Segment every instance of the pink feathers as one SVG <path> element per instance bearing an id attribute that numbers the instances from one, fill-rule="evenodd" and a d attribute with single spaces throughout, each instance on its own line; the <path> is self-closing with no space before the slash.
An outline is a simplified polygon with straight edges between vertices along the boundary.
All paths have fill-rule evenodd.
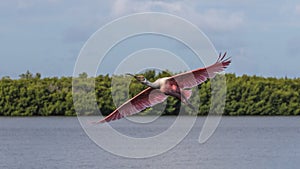
<path id="1" fill-rule="evenodd" d="M 183 73 L 167 78 L 163 78 L 159 79 L 153 83 L 147 83 L 149 87 L 134 97 L 127 101 L 110 114 L 103 119 L 94 123 L 101 123 L 119 119 L 127 116 L 135 114 L 147 108 L 155 105 L 162 102 L 170 95 L 175 97 L 181 100 L 185 103 L 190 104 L 188 101 L 192 94 L 192 90 L 185 90 L 185 88 L 191 88 L 197 86 L 205 81 L 209 78 L 213 78 L 218 73 L 224 70 L 231 62 L 230 58 L 225 59 L 226 53 L 223 55 L 219 54 L 219 57 L 215 63 L 205 68 L 201 68 Z M 156 89 L 150 86 L 156 86 L 152 84 L 159 84 L 159 87 Z M 192 104 L 188 106 L 193 107 Z M 181 98 L 185 98 L 182 100 Z"/>

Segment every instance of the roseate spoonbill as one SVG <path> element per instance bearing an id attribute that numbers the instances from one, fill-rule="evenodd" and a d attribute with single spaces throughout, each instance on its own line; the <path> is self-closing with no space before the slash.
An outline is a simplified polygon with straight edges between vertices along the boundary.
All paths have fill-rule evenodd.
<path id="1" fill-rule="evenodd" d="M 215 63 L 207 67 L 197 69 L 169 77 L 160 78 L 153 82 L 148 81 L 143 75 L 138 75 L 126 74 L 132 76 L 137 80 L 144 85 L 149 86 L 147 88 L 132 98 L 127 101 L 103 119 L 93 123 L 100 123 L 107 122 L 115 120 L 122 118 L 126 116 L 135 114 L 147 108 L 155 105 L 164 101 L 168 96 L 172 96 L 177 98 L 190 107 L 194 109 L 188 100 L 191 96 L 192 92 L 191 90 L 187 90 L 187 88 L 191 88 L 196 86 L 204 82 L 209 78 L 213 78 L 218 73 L 224 70 L 231 62 L 230 58 L 225 59 L 226 52 L 222 56 L 220 52 L 219 57 Z"/>

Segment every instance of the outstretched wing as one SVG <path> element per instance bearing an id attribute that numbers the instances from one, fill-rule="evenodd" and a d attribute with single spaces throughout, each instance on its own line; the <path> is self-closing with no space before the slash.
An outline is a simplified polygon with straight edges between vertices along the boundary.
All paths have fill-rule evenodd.
<path id="1" fill-rule="evenodd" d="M 151 107 L 155 105 L 164 101 L 168 96 L 161 92 L 157 89 L 155 89 L 148 87 L 148 88 L 144 90 L 129 100 L 127 101 L 103 119 L 94 123 L 101 123 L 119 119 L 124 117 L 138 113 L 143 110 L 149 107 Z"/>
<path id="2" fill-rule="evenodd" d="M 224 70 L 231 62 L 230 58 L 226 58 L 225 60 L 226 53 L 226 51 L 223 56 L 220 54 L 218 60 L 214 64 L 204 68 L 200 68 L 192 71 L 190 71 L 173 76 L 169 79 L 168 80 L 172 81 L 177 83 L 180 88 L 191 88 L 200 84 L 207 80 L 208 78 L 212 78 L 215 77 L 216 74 Z"/>

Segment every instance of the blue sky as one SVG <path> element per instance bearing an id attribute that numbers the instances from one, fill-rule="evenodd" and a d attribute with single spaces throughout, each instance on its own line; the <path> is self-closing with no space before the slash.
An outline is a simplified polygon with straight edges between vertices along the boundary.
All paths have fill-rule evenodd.
<path id="1" fill-rule="evenodd" d="M 234 63 L 226 71 L 239 75 L 243 74 L 278 77 L 299 77 L 300 49 L 300 0 L 261 1 L 255 0 L 247 1 L 229 0 L 219 1 L 215 0 L 207 1 L 168 1 L 118 0 L 114 1 L 98 0 L 85 1 L 81 0 L 6 0 L 0 2 L 0 43 L 1 47 L 0 66 L 0 77 L 5 76 L 17 77 L 28 70 L 34 73 L 39 72 L 44 76 L 72 76 L 76 59 L 81 48 L 91 35 L 105 24 L 122 16 L 138 12 L 164 12 L 176 15 L 184 18 L 196 25 L 205 33 L 215 46 L 218 51 L 222 52 L 227 51 Z"/>

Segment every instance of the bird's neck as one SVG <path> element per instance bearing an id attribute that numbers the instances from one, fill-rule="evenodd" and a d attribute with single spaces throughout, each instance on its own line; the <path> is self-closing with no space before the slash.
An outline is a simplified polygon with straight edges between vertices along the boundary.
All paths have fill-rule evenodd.
<path id="1" fill-rule="evenodd" d="M 141 83 L 152 88 L 159 89 L 160 87 L 158 83 L 153 83 L 149 81 L 148 81 L 146 78 L 144 82 Z"/>

